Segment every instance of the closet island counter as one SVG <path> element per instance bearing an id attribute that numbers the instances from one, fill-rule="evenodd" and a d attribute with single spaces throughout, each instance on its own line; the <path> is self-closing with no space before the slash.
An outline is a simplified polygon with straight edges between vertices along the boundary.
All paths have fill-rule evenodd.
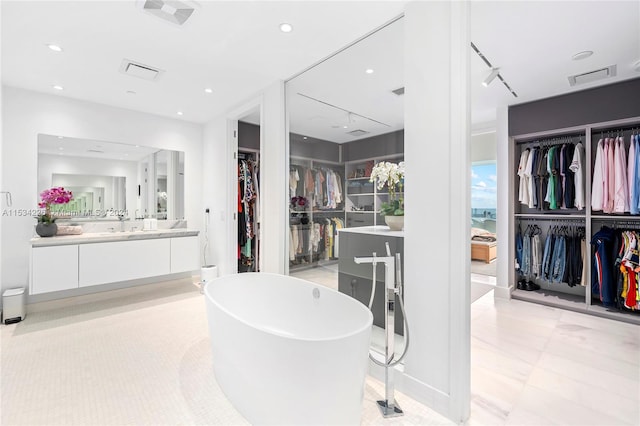
<path id="1" fill-rule="evenodd" d="M 376 226 L 367 226 L 361 227 L 343 228 L 338 230 L 339 234 L 347 233 L 362 234 L 376 235 L 390 237 L 397 237 L 404 238 L 404 231 L 391 231 L 388 226 L 382 225 L 378 225 Z M 383 253 L 378 253 L 378 255 L 383 255 L 384 251 Z"/>
<path id="2" fill-rule="evenodd" d="M 354 263 L 354 257 L 370 257 L 374 251 L 378 257 L 386 256 L 386 243 L 388 242 L 392 257 L 397 253 L 401 253 L 401 259 L 404 259 L 404 231 L 392 231 L 386 226 L 368 226 L 364 227 L 345 228 L 339 230 L 339 291 L 357 299 L 367 306 L 371 295 L 373 273 L 371 264 L 358 264 Z M 384 299 L 385 295 L 384 270 L 384 264 L 378 263 L 376 271 L 376 292 L 372 308 L 374 319 L 374 325 L 384 328 Z M 403 317 L 401 311 L 397 309 L 395 315 L 395 334 L 403 334 Z"/>

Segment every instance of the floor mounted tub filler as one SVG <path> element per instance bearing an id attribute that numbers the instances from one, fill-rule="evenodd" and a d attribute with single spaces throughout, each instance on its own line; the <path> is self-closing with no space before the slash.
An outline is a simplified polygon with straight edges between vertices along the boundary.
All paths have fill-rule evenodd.
<path id="1" fill-rule="evenodd" d="M 368 369 L 368 355 L 373 317 L 367 307 L 349 296 L 304 280 L 282 275 L 263 273 L 243 273 L 219 278 L 206 285 L 205 293 L 215 376 L 222 390 L 239 412 L 252 424 L 322 424 L 360 424 L 365 377 Z"/>

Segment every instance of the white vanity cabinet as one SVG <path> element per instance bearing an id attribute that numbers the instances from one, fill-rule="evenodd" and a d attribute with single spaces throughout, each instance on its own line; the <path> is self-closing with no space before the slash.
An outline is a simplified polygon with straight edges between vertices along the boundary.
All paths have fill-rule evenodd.
<path id="1" fill-rule="evenodd" d="M 78 288 L 78 245 L 64 245 L 66 246 L 34 247 L 31 254 L 31 261 L 32 271 L 30 285 L 30 294 L 38 294 L 71 289 Z"/>
<path id="2" fill-rule="evenodd" d="M 171 258 L 170 262 L 171 266 L 171 273 L 175 273 L 193 271 L 200 269 L 200 253 L 199 238 L 196 236 L 188 236 L 190 237 L 172 238 L 171 241 Z"/>
<path id="3" fill-rule="evenodd" d="M 32 295 L 142 279 L 196 271 L 200 268 L 200 248 L 198 231 L 182 229 L 172 229 L 160 231 L 88 234 L 32 239 L 30 289 Z"/>
<path id="4" fill-rule="evenodd" d="M 97 243 L 80 245 L 79 250 L 79 286 L 83 287 L 114 282 L 124 281 L 167 274 L 171 273 L 170 266 L 170 252 L 171 238 Z"/>

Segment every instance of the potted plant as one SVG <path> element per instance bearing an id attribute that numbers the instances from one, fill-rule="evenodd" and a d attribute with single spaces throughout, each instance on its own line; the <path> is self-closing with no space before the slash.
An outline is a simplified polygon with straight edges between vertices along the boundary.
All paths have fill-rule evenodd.
<path id="1" fill-rule="evenodd" d="M 376 182 L 378 190 L 382 190 L 386 185 L 388 189 L 388 201 L 381 203 L 380 212 L 385 218 L 385 221 L 391 230 L 401 230 L 404 225 L 404 193 L 403 193 L 405 169 L 405 164 L 403 161 L 397 164 L 389 162 L 379 162 L 373 167 L 370 178 L 370 182 Z"/>
<path id="2" fill-rule="evenodd" d="M 40 194 L 41 202 L 38 203 L 39 208 L 44 209 L 43 213 L 37 216 L 38 222 L 36 226 L 36 233 L 42 237 L 49 237 L 54 236 L 57 232 L 57 226 L 55 223 L 56 217 L 53 216 L 51 210 L 51 206 L 55 204 L 67 204 L 73 199 L 73 195 L 71 191 L 67 191 L 62 187 L 53 187 L 53 188 L 45 190 Z"/>

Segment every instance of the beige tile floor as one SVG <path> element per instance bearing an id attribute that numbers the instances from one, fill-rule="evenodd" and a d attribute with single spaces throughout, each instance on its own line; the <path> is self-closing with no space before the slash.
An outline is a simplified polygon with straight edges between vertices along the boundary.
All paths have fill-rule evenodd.
<path id="1" fill-rule="evenodd" d="M 217 385 L 213 375 L 203 297 L 188 279 L 161 283 L 30 306 L 27 319 L 20 323 L 1 327 L 0 425 L 153 425 L 198 424 L 223 425 L 247 424 L 226 399 Z M 640 327 L 518 301 L 495 301 L 490 291 L 472 305 L 472 395 L 470 424 L 536 424 L 611 425 L 640 424 Z M 408 425 L 452 424 L 441 416 L 400 393 L 396 397 L 407 415 L 394 419 L 382 419 L 375 405 L 383 390 L 380 382 L 367 377 L 361 424 Z"/>

